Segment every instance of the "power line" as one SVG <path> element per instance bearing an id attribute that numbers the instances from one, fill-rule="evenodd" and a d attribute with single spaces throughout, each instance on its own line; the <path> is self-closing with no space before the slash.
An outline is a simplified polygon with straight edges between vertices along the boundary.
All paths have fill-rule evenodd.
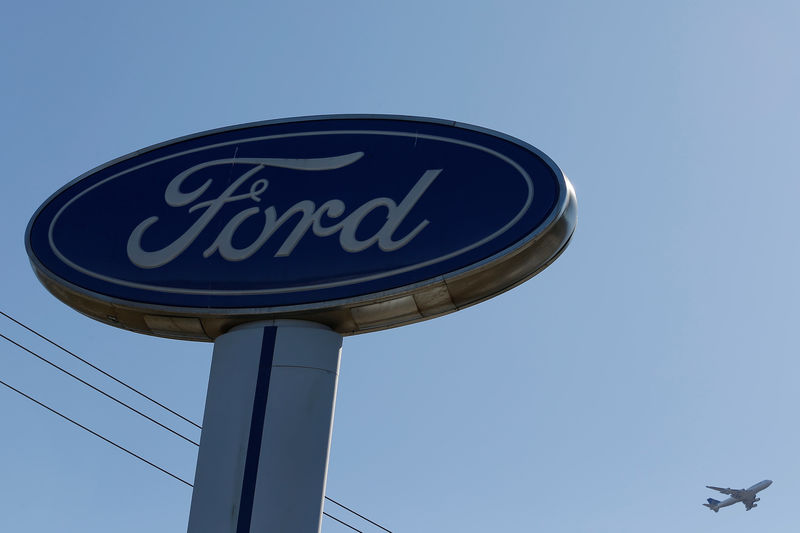
<path id="1" fill-rule="evenodd" d="M 0 379 L 0 384 L 42 407 L 73 424 L 139 460 L 192 488 L 193 484 L 176 475 L 122 446 L 85 426 L 36 399 L 3 381 Z M 324 515 L 349 528 L 359 533 L 363 533 L 362 531 L 342 520 L 328 513 L 323 511 Z M 375 523 L 352 511 L 355 514 L 374 524 Z"/>
<path id="2" fill-rule="evenodd" d="M 391 531 L 379 524 L 362 515 L 346 506 L 327 496 L 325 496 L 325 499 L 330 501 L 338 506 L 343 508 L 355 515 L 363 519 L 381 529 L 389 533 L 393 533 Z"/>
<path id="3" fill-rule="evenodd" d="M 192 440 L 94 386 L 35 352 L 1 333 L 0 337 L 57 369 L 112 400 L 187 441 L 199 447 L 199 443 Z M 132 387 L 58 344 L 26 325 L 0 310 L 0 314 L 11 320 L 22 327 L 108 377 L 173 414 L 202 430 L 202 427 Z M 97 433 L 28 395 L 0 380 L 1 384 L 54 413 L 59 416 L 134 457 L 191 487 L 192 484 Z M 391 533 L 388 529 L 335 500 L 325 495 L 325 499 L 385 531 Z M 327 513 L 322 513 L 328 517 L 358 532 L 363 533 L 351 525 Z"/>
<path id="4" fill-rule="evenodd" d="M 199 444 L 193 440 L 172 429 L 158 421 L 120 400 L 89 383 L 72 373 L 52 362 L 42 356 L 1 333 L 0 337 L 13 344 L 19 348 L 48 364 L 101 394 L 168 431 L 190 443 L 199 446 Z"/>
<path id="5" fill-rule="evenodd" d="M 176 475 L 157 465 L 116 443 L 72 419 L 28 395 L 1 380 L 0 384 L 23 396 L 33 402 L 57 415 L 97 437 L 134 457 L 144 462 L 154 468 L 191 487 L 193 485 Z"/>
<path id="6" fill-rule="evenodd" d="M 0 310 L 0 314 L 32 333 L 97 371 L 160 407 L 174 415 L 191 424 L 197 428 L 202 430 L 202 426 L 173 410 L 149 396 L 105 371 L 42 334 L 6 313 Z"/>
<path id="7" fill-rule="evenodd" d="M 324 515 L 334 520 L 359 533 L 363 533 L 361 530 L 357 529 L 351 525 L 323 511 L 323 515 Z"/>

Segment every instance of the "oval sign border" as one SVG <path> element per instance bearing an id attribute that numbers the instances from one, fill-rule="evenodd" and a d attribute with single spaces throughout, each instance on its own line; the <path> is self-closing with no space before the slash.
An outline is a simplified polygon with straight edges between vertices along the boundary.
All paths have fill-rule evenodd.
<path id="1" fill-rule="evenodd" d="M 461 140 L 432 135 L 370 130 L 327 130 L 304 133 L 294 133 L 255 137 L 210 145 L 169 155 L 125 170 L 107 178 L 85 189 L 65 203 L 53 217 L 48 228 L 48 240 L 52 251 L 60 260 L 75 270 L 93 278 L 117 285 L 157 292 L 199 295 L 250 295 L 279 294 L 351 285 L 384 278 L 416 270 L 448 260 L 490 242 L 510 229 L 525 213 L 532 203 L 534 188 L 532 180 L 527 172 L 517 163 L 505 155 L 483 146 Z M 118 279 L 97 273 L 70 260 L 59 250 L 54 241 L 52 233 L 59 217 L 72 203 L 91 191 L 111 181 L 128 173 L 140 170 L 154 164 L 193 152 L 246 142 L 254 142 L 293 137 L 334 135 L 353 134 L 380 135 L 419 138 L 462 145 L 488 153 L 515 168 L 528 185 L 528 195 L 526 201 L 518 213 L 502 227 L 483 239 L 453 252 L 412 265 L 356 279 L 305 286 L 295 286 L 281 289 L 245 290 L 204 290 L 175 288 L 144 284 Z M 87 173 L 93 175 L 99 168 Z"/>
<path id="2" fill-rule="evenodd" d="M 248 123 L 205 131 L 162 142 L 120 157 L 92 169 L 60 188 L 39 207 L 30 220 L 25 235 L 26 249 L 37 277 L 52 294 L 76 310 L 108 324 L 142 333 L 172 338 L 210 341 L 237 325 L 258 320 L 297 319 L 320 322 L 345 335 L 391 328 L 443 315 L 491 298 L 529 279 L 552 263 L 566 247 L 575 229 L 577 206 L 573 187 L 561 170 L 548 156 L 530 144 L 500 132 L 473 125 L 433 118 L 397 115 L 344 114 L 296 117 Z M 371 119 L 427 123 L 473 131 L 504 140 L 531 152 L 550 168 L 558 183 L 558 198 L 548 217 L 524 238 L 491 256 L 457 270 L 411 284 L 348 298 L 284 306 L 251 308 L 217 308 L 181 307 L 130 301 L 91 291 L 55 275 L 40 262 L 31 245 L 32 226 L 43 209 L 54 199 L 80 181 L 106 168 L 156 149 L 215 134 L 277 124 L 330 120 L 355 120 Z M 61 212 L 81 195 L 123 174 L 159 161 L 150 161 L 106 178 L 70 199 L 51 220 L 48 229 L 48 242 L 57 256 L 72 268 L 87 275 L 113 283 L 107 276 L 91 273 L 62 256 L 52 242 L 52 228 Z M 462 140 L 420 133 L 421 137 L 464 145 L 487 152 L 511 165 L 526 179 L 530 191 L 525 206 L 529 206 L 534 190 L 533 180 L 515 161 L 489 148 Z M 491 241 L 512 227 L 524 212 L 524 208 L 502 228 L 467 248 L 412 266 L 418 268 L 439 262 Z M 255 137 L 246 141 L 288 136 L 354 133 L 359 130 L 327 130 Z M 181 294 L 181 289 L 142 286 L 147 290 Z M 359 133 L 414 136 L 410 133 L 365 130 Z M 210 145 L 161 158 L 168 159 L 193 151 L 204 150 L 217 145 Z M 208 291 L 204 294 L 234 295 L 237 291 Z M 374 279 L 379 279 L 402 273 L 390 271 Z M 291 287 L 293 291 L 307 290 L 307 287 Z M 138 284 L 121 280 L 120 285 Z M 220 144 L 235 144 L 238 140 Z"/>

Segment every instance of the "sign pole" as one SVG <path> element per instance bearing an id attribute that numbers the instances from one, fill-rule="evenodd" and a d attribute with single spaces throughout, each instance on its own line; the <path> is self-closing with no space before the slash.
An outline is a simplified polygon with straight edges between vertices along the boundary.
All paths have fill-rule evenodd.
<path id="1" fill-rule="evenodd" d="M 474 305 L 525 282 L 555 261 L 569 243 L 576 225 L 577 203 L 574 188 L 559 167 L 536 147 L 499 132 L 447 120 L 387 115 L 325 115 L 251 123 L 198 133 L 142 149 L 93 169 L 53 194 L 33 215 L 26 231 L 26 248 L 36 275 L 56 297 L 88 316 L 117 327 L 158 336 L 215 343 L 189 523 L 189 533 L 319 533 L 342 339 L 338 332 L 354 336 L 430 319 Z"/>
<path id="2" fill-rule="evenodd" d="M 188 533 L 318 533 L 320 529 L 338 375 L 342 337 L 323 325 L 295 320 L 271 320 L 238 326 L 215 341 L 188 528 Z"/>

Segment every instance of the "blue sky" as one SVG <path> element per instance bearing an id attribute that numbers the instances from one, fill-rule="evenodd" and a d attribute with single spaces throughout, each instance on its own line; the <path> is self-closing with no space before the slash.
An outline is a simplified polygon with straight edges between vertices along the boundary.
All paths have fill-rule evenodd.
<path id="1" fill-rule="evenodd" d="M 93 322 L 56 301 L 35 279 L 23 247 L 24 228 L 36 208 L 62 185 L 99 164 L 152 144 L 206 129 L 280 117 L 340 113 L 389 113 L 447 118 L 502 131 L 539 147 L 562 167 L 577 189 L 579 226 L 565 255 L 535 279 L 486 303 L 434 321 L 345 339 L 327 493 L 397 532 L 584 531 L 642 532 L 788 530 L 797 518 L 792 506 L 800 489 L 797 338 L 797 148 L 800 135 L 799 7 L 793 2 L 483 2 L 298 2 L 290 3 L 37 2 L 8 6 L 0 24 L 2 38 L 0 102 L 2 160 L 0 245 L 5 262 L 1 309 L 194 419 L 201 420 L 212 345 L 140 336 Z M 12 393 L 0 389 L 0 530 L 24 532 L 184 531 L 188 518 L 191 490 Z M 4 342 L 0 351 L 0 378 L 187 479 L 192 479 L 197 449 L 128 413 Z M 776 481 L 753 512 L 735 506 L 716 515 L 699 505 L 711 494 L 703 485 L 746 486 L 767 477 Z M 133 398 L 4 319 L 0 330 L 129 400 Z M 348 531 L 326 518 L 323 532 Z"/>

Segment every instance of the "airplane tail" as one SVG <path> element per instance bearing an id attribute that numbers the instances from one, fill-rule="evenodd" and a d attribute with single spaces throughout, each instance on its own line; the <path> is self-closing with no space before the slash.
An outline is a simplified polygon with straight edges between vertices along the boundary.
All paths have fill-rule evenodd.
<path id="1" fill-rule="evenodd" d="M 708 504 L 702 504 L 715 512 L 715 513 L 719 511 L 719 509 L 718 505 L 721 502 L 712 498 L 707 498 Z"/>

